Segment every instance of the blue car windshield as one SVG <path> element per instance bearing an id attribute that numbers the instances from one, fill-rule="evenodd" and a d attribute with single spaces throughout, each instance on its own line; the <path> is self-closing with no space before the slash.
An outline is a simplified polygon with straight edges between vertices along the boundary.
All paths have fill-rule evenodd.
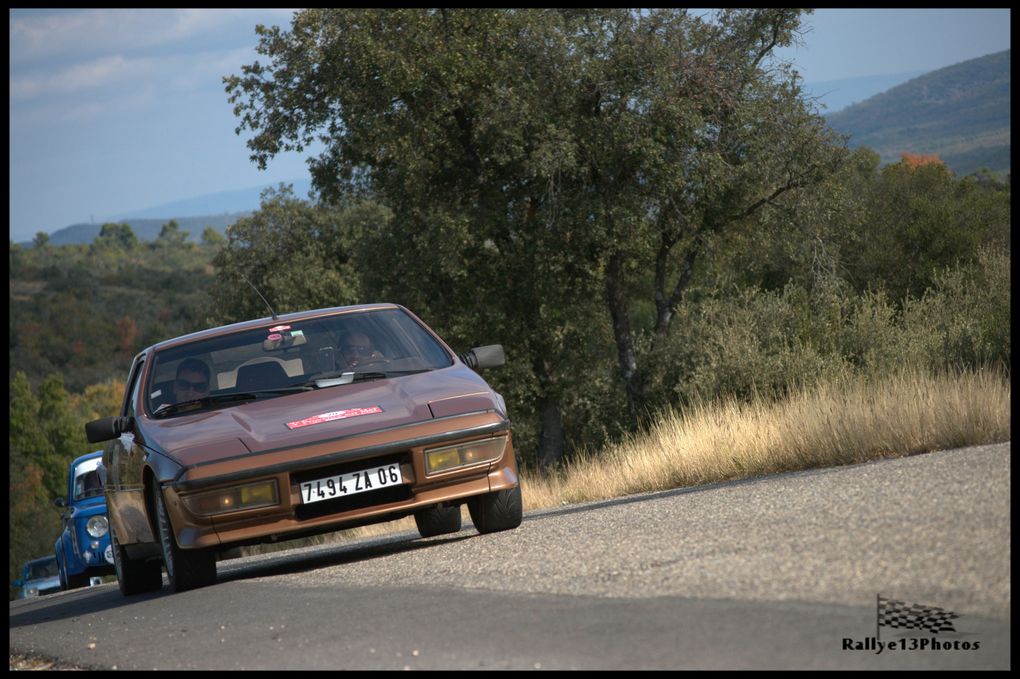
<path id="1" fill-rule="evenodd" d="M 242 403 L 244 395 L 255 394 L 259 397 L 273 397 L 322 386 L 315 381 L 348 373 L 367 373 L 365 377 L 391 377 L 446 367 L 453 364 L 453 358 L 436 339 L 408 314 L 398 307 L 343 312 L 300 321 L 266 321 L 264 327 L 241 330 L 168 348 L 156 353 L 145 390 L 147 411 L 157 416 L 176 414 L 174 406 L 206 399 L 206 403 Z M 195 412 L 190 406 L 185 412 Z"/>
<path id="2" fill-rule="evenodd" d="M 94 469 L 80 474 L 75 478 L 74 495 L 74 499 L 78 500 L 96 496 L 102 496 L 104 492 L 98 470 Z"/>
<path id="3" fill-rule="evenodd" d="M 58 572 L 56 559 L 50 559 L 45 561 L 30 563 L 28 570 L 28 575 L 31 580 L 48 578 L 57 576 Z"/>

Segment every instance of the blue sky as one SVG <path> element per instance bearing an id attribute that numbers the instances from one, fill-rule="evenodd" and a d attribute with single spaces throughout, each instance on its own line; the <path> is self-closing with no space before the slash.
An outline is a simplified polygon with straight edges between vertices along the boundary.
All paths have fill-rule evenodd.
<path id="1" fill-rule="evenodd" d="M 255 24 L 289 26 L 292 9 L 11 10 L 9 15 L 10 51 L 10 237 L 17 242 L 28 240 L 38 231 L 53 232 L 76 222 L 102 222 L 122 214 L 206 194 L 309 179 L 303 155 L 280 155 L 262 172 L 249 160 L 244 138 L 233 133 L 237 123 L 223 89 L 222 77 L 255 60 Z M 1010 48 L 1009 9 L 823 9 L 806 18 L 802 45 L 781 50 L 780 56 L 793 62 L 808 85 L 868 76 L 924 72 Z"/>

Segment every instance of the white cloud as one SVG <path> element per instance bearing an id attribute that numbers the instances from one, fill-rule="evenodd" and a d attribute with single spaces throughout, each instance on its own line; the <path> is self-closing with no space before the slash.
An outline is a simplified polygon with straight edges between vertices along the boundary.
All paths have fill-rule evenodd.
<path id="1" fill-rule="evenodd" d="M 122 115 L 145 111 L 159 105 L 161 100 L 152 88 L 125 90 L 109 96 L 78 100 L 72 106 L 62 102 L 45 101 L 11 110 L 10 127 L 11 131 L 42 130 L 49 129 L 58 130 L 68 125 L 79 125 L 103 120 L 114 114 Z"/>
<path id="2" fill-rule="evenodd" d="M 92 56 L 182 43 L 200 37 L 215 39 L 229 28 L 242 28 L 255 44 L 254 24 L 261 22 L 288 26 L 295 9 L 218 9 L 42 10 L 11 10 L 9 26 L 11 64 L 23 63 L 75 55 Z"/>
<path id="3" fill-rule="evenodd" d="M 142 77 L 151 67 L 151 60 L 136 60 L 130 61 L 118 55 L 73 65 L 55 72 L 12 78 L 10 85 L 10 95 L 13 100 L 25 100 L 55 95 L 67 94 L 101 87 L 134 78 Z"/>
<path id="4" fill-rule="evenodd" d="M 103 57 L 51 71 L 41 71 L 10 77 L 10 96 L 12 104 L 53 97 L 60 97 L 99 92 L 107 88 L 135 88 L 152 84 L 178 91 L 184 91 L 210 87 L 221 88 L 223 76 L 240 71 L 240 66 L 257 56 L 251 47 L 221 51 L 211 51 L 155 57 L 128 58 L 122 55 Z"/>

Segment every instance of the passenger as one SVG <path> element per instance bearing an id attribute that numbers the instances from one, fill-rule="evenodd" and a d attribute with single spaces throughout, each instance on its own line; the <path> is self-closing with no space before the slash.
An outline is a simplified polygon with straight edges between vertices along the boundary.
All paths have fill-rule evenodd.
<path id="1" fill-rule="evenodd" d="M 364 365 L 377 362 L 385 356 L 376 350 L 370 338 L 364 333 L 355 331 L 346 333 L 340 337 L 340 350 L 346 364 L 345 369 L 351 370 Z"/>

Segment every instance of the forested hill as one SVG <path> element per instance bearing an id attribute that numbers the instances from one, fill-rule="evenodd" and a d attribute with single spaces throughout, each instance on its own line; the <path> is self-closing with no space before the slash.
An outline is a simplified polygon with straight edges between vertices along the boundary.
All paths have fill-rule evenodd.
<path id="1" fill-rule="evenodd" d="M 851 136 L 850 143 L 852 147 L 867 146 L 879 153 L 883 163 L 897 162 L 903 152 L 918 154 L 937 154 L 960 177 L 984 167 L 1003 174 L 1010 173 L 1010 49 L 941 69 L 916 78 L 869 99 L 827 116 L 830 127 Z"/>
<path id="2" fill-rule="evenodd" d="M 175 218 L 182 232 L 188 232 L 188 241 L 199 242 L 204 230 L 209 227 L 221 234 L 225 233 L 226 228 L 251 212 L 243 212 L 187 217 L 179 217 Z M 97 223 L 78 223 L 58 230 L 50 234 L 49 243 L 53 245 L 89 244 L 98 236 L 101 230 L 101 225 Z M 137 238 L 141 241 L 155 241 L 169 218 L 150 219 L 146 218 L 129 218 L 116 222 L 130 225 Z M 31 246 L 31 243 L 20 243 L 24 247 Z"/>

